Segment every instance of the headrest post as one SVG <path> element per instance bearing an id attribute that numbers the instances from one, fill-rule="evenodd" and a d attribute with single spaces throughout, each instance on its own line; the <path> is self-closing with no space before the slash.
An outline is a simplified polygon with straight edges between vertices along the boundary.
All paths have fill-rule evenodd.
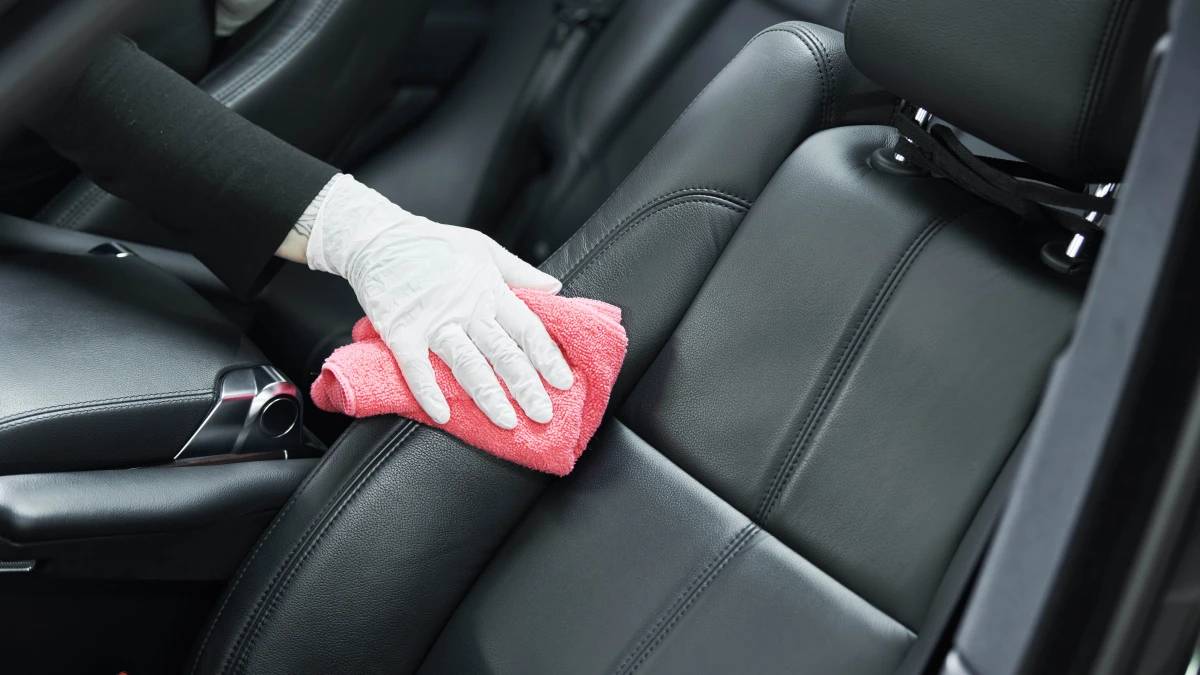
<path id="1" fill-rule="evenodd" d="M 1117 183 L 1105 183 L 1089 185 L 1088 190 L 1089 194 L 1102 198 L 1114 194 L 1119 186 Z M 1084 247 L 1086 240 L 1082 234 L 1076 233 L 1073 237 L 1066 250 L 1066 255 L 1071 259 L 1077 258 Z M 1084 216 L 1085 220 L 1097 224 L 1104 218 L 1099 212 L 1093 211 Z"/>
<path id="2" fill-rule="evenodd" d="M 914 121 L 923 129 L 928 130 L 933 123 L 934 117 L 929 111 L 919 106 L 913 114 Z M 894 152 L 894 159 L 902 164 L 907 160 L 902 153 Z M 905 110 L 906 106 L 902 101 L 901 106 L 901 111 Z M 911 144 L 912 139 L 905 137 Z"/>
<path id="3" fill-rule="evenodd" d="M 1118 181 L 1123 174 L 1143 110 L 1147 63 L 1159 39 L 1167 30 L 1167 7 L 1173 0 L 855 0 L 847 17 L 845 44 L 850 61 L 859 72 L 887 91 L 908 102 L 902 121 L 912 123 L 917 104 L 936 113 L 938 119 L 1061 180 L 1080 184 Z M 888 161 L 900 164 L 889 151 Z"/>

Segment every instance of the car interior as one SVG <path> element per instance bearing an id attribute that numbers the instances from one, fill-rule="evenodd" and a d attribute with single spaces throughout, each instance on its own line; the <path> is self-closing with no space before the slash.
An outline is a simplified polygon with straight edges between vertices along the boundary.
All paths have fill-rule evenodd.
<path id="1" fill-rule="evenodd" d="M 440 430 L 395 415 L 356 419 L 317 410 L 308 392 L 326 360 L 364 313 L 346 280 L 288 262 L 256 298 L 238 298 L 151 218 L 90 182 L 28 131 L 3 125 L 0 252 L 0 671 L 18 673 L 245 675 L 317 673 L 814 673 L 818 674 L 1195 673 L 1200 669 L 1200 432 L 1197 208 L 1200 198 L 1200 3 L 1193 0 L 416 0 L 279 0 L 231 37 L 214 37 L 211 0 L 0 2 L 0 114 L 116 30 L 251 122 L 348 173 L 413 213 L 482 231 L 562 282 L 562 293 L 619 306 L 630 345 L 602 425 L 572 474 L 559 479 L 501 461 Z"/>

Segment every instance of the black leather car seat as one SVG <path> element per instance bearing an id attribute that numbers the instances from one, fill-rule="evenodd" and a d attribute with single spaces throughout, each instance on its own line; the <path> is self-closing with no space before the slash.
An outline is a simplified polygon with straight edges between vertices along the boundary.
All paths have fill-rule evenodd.
<path id="1" fill-rule="evenodd" d="M 197 643 L 193 675 L 350 672 L 437 673 L 893 673 L 937 634 L 925 630 L 930 616 L 948 601 L 942 584 L 960 543 L 1031 419 L 1051 363 L 1070 338 L 1082 279 L 1058 274 L 1039 261 L 1041 243 L 1060 234 L 972 196 L 946 179 L 896 175 L 871 168 L 867 157 L 898 139 L 893 127 L 831 125 L 859 100 L 865 84 L 844 57 L 840 33 L 791 22 L 762 31 L 705 89 L 603 207 L 543 267 L 563 280 L 565 293 L 602 299 L 622 307 L 631 345 L 606 422 L 571 477 L 556 481 L 497 460 L 431 428 L 389 416 L 356 422 L 307 480 L 251 553 Z M 1164 23 L 1164 2 L 1018 0 L 1000 5 L 942 0 L 857 0 L 848 28 L 849 55 L 869 78 L 1048 171 L 1097 182 L 1120 176 L 1136 125 L 1142 66 Z"/>
<path id="2" fill-rule="evenodd" d="M 318 157 L 327 157 L 384 94 L 397 59 L 420 24 L 431 0 L 406 0 L 402 2 L 378 2 L 374 0 L 278 0 L 263 17 L 233 38 L 236 48 L 213 69 L 202 76 L 198 84 L 217 99 L 287 142 Z M 82 177 L 72 182 L 39 212 L 37 220 L 53 225 L 158 245 L 174 246 L 167 233 L 127 203 L 113 197 Z M 164 57 L 173 56 L 156 48 L 154 53 Z M 182 58 L 166 58 L 173 65 Z"/>

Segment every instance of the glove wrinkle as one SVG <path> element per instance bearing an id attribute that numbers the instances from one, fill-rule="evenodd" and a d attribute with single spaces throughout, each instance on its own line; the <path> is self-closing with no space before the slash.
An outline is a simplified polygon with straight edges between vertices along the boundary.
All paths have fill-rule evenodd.
<path id="1" fill-rule="evenodd" d="M 523 262 L 478 231 L 437 223 L 410 213 L 347 175 L 333 183 L 319 208 L 308 240 L 306 256 L 310 268 L 346 277 L 383 342 L 389 346 L 415 398 L 435 422 L 444 423 L 452 414 L 430 364 L 431 351 L 446 363 L 461 387 L 496 426 L 511 430 L 519 420 L 501 385 L 501 379 L 530 420 L 548 424 L 555 413 L 542 379 L 563 391 L 572 387 L 574 375 L 540 319 L 512 291 L 509 284 L 556 293 L 561 286 L 558 280 Z"/>

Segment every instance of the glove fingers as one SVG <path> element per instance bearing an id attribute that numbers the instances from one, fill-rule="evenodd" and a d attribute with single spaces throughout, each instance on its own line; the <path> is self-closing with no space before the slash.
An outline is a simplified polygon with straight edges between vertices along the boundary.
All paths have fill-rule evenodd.
<path id="1" fill-rule="evenodd" d="M 529 418 L 538 423 L 547 424 L 552 419 L 552 404 L 539 376 L 530 360 L 498 323 L 493 320 L 476 320 L 467 325 L 467 334 L 490 363 Z"/>
<path id="2" fill-rule="evenodd" d="M 438 424 L 446 424 L 450 418 L 450 410 L 443 393 L 437 383 L 428 355 L 428 350 L 422 346 L 394 346 L 389 343 L 407 385 L 422 409 Z"/>
<path id="3" fill-rule="evenodd" d="M 504 288 L 497 293 L 496 306 L 496 318 L 501 327 L 508 333 L 548 383 L 560 390 L 567 390 L 573 385 L 574 377 L 558 346 L 550 337 L 538 316 L 508 288 Z"/>
<path id="4" fill-rule="evenodd" d="M 556 293 L 561 289 L 561 284 L 558 279 L 532 266 L 493 241 L 489 240 L 492 257 L 504 280 L 507 285 L 514 288 L 524 288 Z"/>
<path id="5" fill-rule="evenodd" d="M 440 330 L 431 344 L 433 351 L 449 365 L 456 379 L 466 392 L 491 421 L 501 428 L 510 429 L 516 427 L 517 419 L 515 413 L 494 372 L 478 349 L 460 326 L 450 325 Z"/>

